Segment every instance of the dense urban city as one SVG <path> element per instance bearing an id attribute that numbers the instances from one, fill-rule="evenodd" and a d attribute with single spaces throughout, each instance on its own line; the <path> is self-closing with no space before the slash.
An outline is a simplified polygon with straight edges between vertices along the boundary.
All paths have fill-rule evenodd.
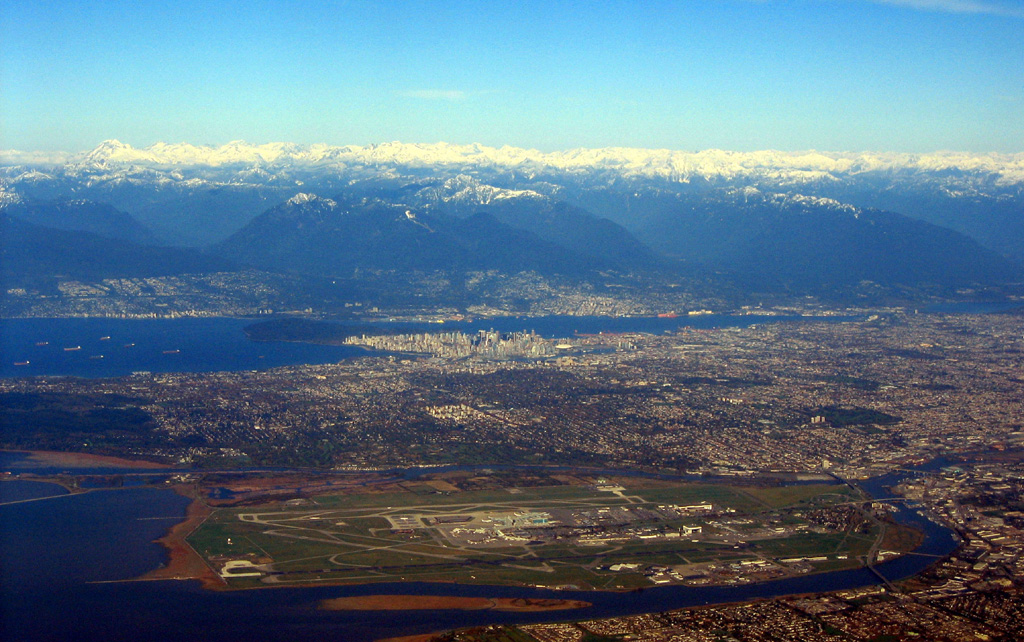
<path id="1" fill-rule="evenodd" d="M 6 400 L 22 400 L 7 411 L 13 425 L 20 414 L 70 407 L 81 415 L 91 407 L 119 413 L 112 401 L 130 399 L 142 415 L 132 418 L 134 429 L 89 434 L 91 451 L 157 457 L 178 463 L 293 464 L 362 468 L 451 463 L 496 463 L 513 453 L 525 463 L 593 465 L 743 476 L 759 472 L 794 473 L 825 470 L 855 479 L 946 454 L 1018 448 L 1024 440 L 1021 424 L 1022 364 L 1020 317 L 1013 314 L 969 315 L 914 314 L 912 309 L 851 320 L 841 317 L 705 330 L 683 327 L 669 334 L 611 333 L 544 339 L 534 333 L 462 335 L 442 332 L 347 339 L 397 352 L 318 366 L 296 366 L 260 371 L 201 373 L 139 373 L 118 379 L 14 378 L 0 381 Z M 12 431 L 6 447 L 37 447 L 42 434 Z M 76 440 L 84 434 L 66 431 L 44 438 Z"/>
<path id="2" fill-rule="evenodd" d="M 846 310 L 785 322 L 768 315 L 749 326 L 699 329 L 682 324 L 671 332 L 600 332 L 547 338 L 525 326 L 520 332 L 427 330 L 408 334 L 352 334 L 340 342 L 376 350 L 338 363 L 241 372 L 148 373 L 101 379 L 42 377 L 0 379 L 6 425 L 28 427 L 5 432 L 6 448 L 74 450 L 200 467 L 177 480 L 209 489 L 248 483 L 205 478 L 201 470 L 266 465 L 323 469 L 270 492 L 256 484 L 227 503 L 205 498 L 218 517 L 193 535 L 192 543 L 219 577 L 230 584 L 309 582 L 330 571 L 333 580 L 431 576 L 442 559 L 467 581 L 516 582 L 553 587 L 748 584 L 917 555 L 914 531 L 890 526 L 889 511 L 902 503 L 955 532 L 960 546 L 911 579 L 867 588 L 577 623 L 484 627 L 444 634 L 445 640 L 749 640 L 1014 639 L 1022 630 L 1018 578 L 1022 576 L 1024 401 L 1024 341 L 1019 313 L 949 314 L 892 308 L 878 311 Z M 845 501 L 834 489 L 813 502 L 746 514 L 737 500 L 648 503 L 662 496 L 586 470 L 666 472 L 752 497 L 798 481 L 853 489 Z M 418 486 L 372 486 L 367 501 L 392 504 L 369 513 L 323 513 L 334 494 L 333 476 L 454 465 L 483 467 L 483 476 L 439 476 Z M 309 559 L 303 535 L 290 550 L 273 537 L 282 525 L 273 506 L 287 511 L 286 529 L 311 528 L 324 549 L 387 541 L 407 552 L 388 564 L 365 552 L 371 572 L 292 567 L 286 558 Z M 512 462 L 581 472 L 555 480 L 487 482 L 487 467 Z M 918 470 L 876 501 L 861 496 L 857 483 L 883 474 Z M 58 433 L 31 430 L 46 413 L 59 413 L 75 428 Z M 232 527 L 267 531 L 243 531 L 276 557 L 232 545 Z M 266 504 L 267 518 L 247 508 L 238 527 L 230 526 L 236 502 Z M 531 568 L 551 563 L 558 571 L 537 581 Z M 503 572 L 488 570 L 503 555 L 517 561 Z M 318 521 L 333 518 L 348 525 L 333 533 Z M 417 554 L 434 560 L 425 567 L 407 566 Z M 88 422 L 96 414 L 109 420 L 100 431 Z M 363 570 L 357 554 L 341 566 Z M 924 473 L 919 466 L 936 460 L 946 464 Z M 530 500 L 531 487 L 555 486 Z"/>

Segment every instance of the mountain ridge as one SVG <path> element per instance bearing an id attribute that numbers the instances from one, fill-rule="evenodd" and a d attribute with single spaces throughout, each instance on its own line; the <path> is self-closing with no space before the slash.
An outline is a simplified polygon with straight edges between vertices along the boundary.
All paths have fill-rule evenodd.
<path id="1" fill-rule="evenodd" d="M 439 213 L 416 212 L 403 206 L 372 199 L 349 203 L 340 197 L 332 199 L 301 193 L 287 201 L 260 214 L 243 228 L 214 247 L 214 253 L 257 268 L 326 276 L 347 276 L 362 269 L 383 270 L 454 271 L 496 269 L 507 272 L 534 270 L 563 273 L 579 273 L 607 263 L 580 255 L 525 230 L 506 225 L 489 213 L 479 213 L 462 219 Z"/>
<path id="2" fill-rule="evenodd" d="M 363 270 L 538 272 L 600 282 L 600 270 L 664 279 L 672 272 L 685 279 L 732 275 L 753 285 L 792 292 L 865 281 L 889 285 L 953 287 L 1018 281 L 1024 260 L 1024 181 L 1024 154 L 833 154 L 814 152 L 685 152 L 615 148 L 547 153 L 504 146 L 388 143 L 366 146 L 229 143 L 218 147 L 162 143 L 139 149 L 111 139 L 71 163 L 49 167 L 0 164 L 0 194 L 6 202 L 84 199 L 108 204 L 141 222 L 167 243 L 227 253 L 239 263 L 272 270 L 346 278 Z M 943 243 L 948 244 L 963 269 L 949 270 Z M 891 257 L 899 253 L 908 257 L 905 267 Z"/>

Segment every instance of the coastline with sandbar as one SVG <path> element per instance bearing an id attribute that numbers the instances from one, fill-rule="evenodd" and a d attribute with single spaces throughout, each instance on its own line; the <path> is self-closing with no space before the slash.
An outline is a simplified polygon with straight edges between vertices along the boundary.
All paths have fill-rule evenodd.
<path id="1" fill-rule="evenodd" d="M 427 595 L 366 595 L 322 600 L 318 607 L 325 610 L 364 611 L 399 610 L 492 610 L 506 612 L 535 612 L 578 609 L 589 607 L 591 603 L 583 601 L 562 599 L 512 598 L 494 598 Z"/>

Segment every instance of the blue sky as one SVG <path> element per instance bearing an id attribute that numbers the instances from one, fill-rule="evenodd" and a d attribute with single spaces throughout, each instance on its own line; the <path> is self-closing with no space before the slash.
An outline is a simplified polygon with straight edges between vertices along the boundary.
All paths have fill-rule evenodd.
<path id="1" fill-rule="evenodd" d="M 0 148 L 76 151 L 113 137 L 140 147 L 159 141 L 221 144 L 229 141 L 364 144 L 387 141 L 504 144 L 550 150 L 580 147 L 626 146 L 683 149 L 878 151 L 1024 151 L 1024 0 L 695 0 L 616 2 L 262 2 L 159 2 L 6 0 L 0 4 Z"/>

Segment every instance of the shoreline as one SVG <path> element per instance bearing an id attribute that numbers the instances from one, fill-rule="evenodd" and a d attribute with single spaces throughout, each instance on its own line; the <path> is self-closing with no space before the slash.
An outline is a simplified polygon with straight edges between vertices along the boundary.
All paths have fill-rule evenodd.
<path id="1" fill-rule="evenodd" d="M 550 598 L 497 598 L 420 595 L 365 595 L 321 600 L 317 608 L 332 611 L 404 611 L 427 610 L 490 610 L 502 612 L 540 612 L 577 609 L 591 607 L 593 603 L 577 600 Z"/>
<path id="2" fill-rule="evenodd" d="M 190 492 L 190 487 L 176 486 L 173 490 L 179 494 L 193 499 L 186 509 L 185 518 L 171 527 L 165 535 L 154 541 L 165 548 L 168 558 L 166 564 L 148 572 L 137 579 L 144 580 L 199 580 L 203 589 L 216 590 L 223 590 L 227 588 L 226 582 L 206 564 L 205 560 L 188 544 L 187 537 L 193 532 L 212 514 L 213 510 Z"/>

